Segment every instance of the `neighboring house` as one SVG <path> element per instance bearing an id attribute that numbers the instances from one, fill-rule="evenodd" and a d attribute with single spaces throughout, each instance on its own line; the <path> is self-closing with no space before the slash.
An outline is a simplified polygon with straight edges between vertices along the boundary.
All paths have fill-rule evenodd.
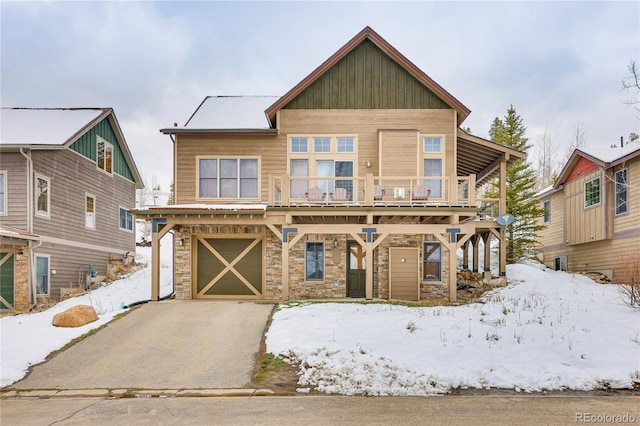
<path id="1" fill-rule="evenodd" d="M 153 222 L 152 245 L 152 299 L 159 298 L 159 238 L 170 231 L 174 233 L 175 289 L 177 298 L 242 298 L 276 300 L 349 297 L 418 300 L 429 297 L 446 297 L 456 301 L 456 249 L 474 244 L 474 269 L 478 269 L 477 247 L 495 237 L 500 241 L 500 275 L 505 275 L 504 229 L 491 218 L 483 217 L 475 189 L 498 175 L 503 189 L 499 203 L 502 214 L 506 205 L 504 191 L 506 167 L 524 156 L 521 152 L 466 133 L 459 127 L 470 111 L 368 26 L 282 97 L 206 97 L 184 126 L 160 129 L 174 141 L 174 185 L 176 205 L 135 210 L 135 214 Z M 484 271 L 489 271 L 490 244 L 486 244 Z"/>
<path id="2" fill-rule="evenodd" d="M 575 272 L 601 272 L 617 283 L 639 278 L 640 266 L 640 143 L 634 142 L 621 147 L 605 147 L 594 149 L 575 149 L 553 186 L 536 195 L 547 214 L 540 220 L 546 227 L 538 235 L 542 260 L 549 268 Z"/>
<path id="3" fill-rule="evenodd" d="M 112 108 L 1 108 L 0 159 L 0 267 L 1 290 L 0 309 L 22 308 L 36 302 L 39 297 L 58 299 L 64 289 L 85 286 L 87 275 L 105 276 L 110 262 L 123 260 L 130 253 L 135 253 L 135 230 L 133 218 L 129 210 L 135 207 L 135 189 L 144 186 Z"/>

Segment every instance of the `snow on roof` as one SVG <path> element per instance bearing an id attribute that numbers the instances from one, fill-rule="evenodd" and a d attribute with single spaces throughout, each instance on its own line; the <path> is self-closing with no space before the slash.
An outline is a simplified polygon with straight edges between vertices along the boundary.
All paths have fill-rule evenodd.
<path id="1" fill-rule="evenodd" d="M 603 146 L 582 148 L 579 150 L 606 163 L 611 163 L 636 151 L 640 151 L 640 142 L 635 141 L 630 143 L 626 143 L 623 147 L 617 146 Z"/>
<path id="2" fill-rule="evenodd" d="M 76 133 L 108 110 L 107 108 L 68 109 L 64 108 L 1 108 L 0 144 L 7 145 L 62 145 L 75 135 Z"/>
<path id="3" fill-rule="evenodd" d="M 188 129 L 269 129 L 271 126 L 264 111 L 279 98 L 278 96 L 208 96 L 205 99 L 187 122 L 184 127 Z"/>

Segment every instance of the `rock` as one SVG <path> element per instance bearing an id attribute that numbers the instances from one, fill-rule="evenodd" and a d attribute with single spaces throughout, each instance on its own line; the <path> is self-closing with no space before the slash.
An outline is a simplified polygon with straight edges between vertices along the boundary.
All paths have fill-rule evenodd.
<path id="1" fill-rule="evenodd" d="M 76 305 L 63 312 L 57 314 L 53 317 L 52 324 L 59 327 L 78 327 L 97 320 L 98 317 L 93 307 L 88 305 Z"/>

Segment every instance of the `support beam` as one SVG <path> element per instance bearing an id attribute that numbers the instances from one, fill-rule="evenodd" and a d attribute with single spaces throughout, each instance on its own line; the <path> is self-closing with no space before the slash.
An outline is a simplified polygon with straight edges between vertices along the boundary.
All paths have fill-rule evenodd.
<path id="1" fill-rule="evenodd" d="M 289 243 L 282 241 L 282 251 L 281 255 L 282 259 L 282 297 L 283 301 L 289 300 Z"/>
<path id="2" fill-rule="evenodd" d="M 475 273 L 479 272 L 479 258 L 478 260 L 479 252 L 479 246 L 480 236 L 476 234 L 476 235 L 472 236 L 471 238 L 471 242 L 473 246 L 473 262 L 472 271 Z"/>
<path id="3" fill-rule="evenodd" d="M 463 254 L 462 265 L 462 269 L 469 269 L 469 249 L 468 251 L 469 245 L 470 244 L 466 243 L 462 246 Z"/>
<path id="4" fill-rule="evenodd" d="M 491 262 L 491 240 L 492 234 L 490 233 L 486 233 L 481 235 L 484 243 L 484 272 L 490 272 L 491 270 L 491 266 L 490 268 Z"/>
<path id="5" fill-rule="evenodd" d="M 164 225 L 160 223 L 154 223 L 152 230 L 152 248 L 151 271 L 151 301 L 159 301 L 160 285 L 160 242 L 161 238 L 174 228 L 175 224 Z"/>
<path id="6" fill-rule="evenodd" d="M 506 208 L 506 169 L 507 171 L 506 163 L 506 159 L 500 162 L 499 194 L 500 198 L 499 199 L 499 215 L 503 215 L 507 213 Z M 507 154 L 504 156 L 508 158 Z"/>

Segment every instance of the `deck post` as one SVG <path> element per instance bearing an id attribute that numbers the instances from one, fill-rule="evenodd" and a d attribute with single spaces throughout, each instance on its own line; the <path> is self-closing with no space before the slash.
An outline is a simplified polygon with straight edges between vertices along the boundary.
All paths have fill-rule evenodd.
<path id="1" fill-rule="evenodd" d="M 480 237 L 479 235 L 475 235 L 471 238 L 471 242 L 473 245 L 473 260 L 472 271 L 476 274 L 479 270 L 479 262 L 478 258 L 479 252 L 479 245 Z"/>

